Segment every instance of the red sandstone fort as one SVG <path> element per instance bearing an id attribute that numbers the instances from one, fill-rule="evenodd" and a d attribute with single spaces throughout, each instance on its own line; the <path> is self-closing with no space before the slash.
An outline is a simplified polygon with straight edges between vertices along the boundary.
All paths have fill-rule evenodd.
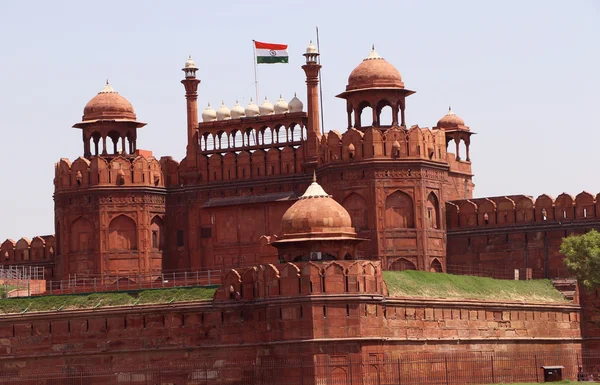
<path id="1" fill-rule="evenodd" d="M 405 125 L 411 89 L 407 89 L 399 71 L 373 50 L 349 75 L 346 89 L 336 96 L 346 100 L 347 127 L 322 133 L 318 94 L 319 54 L 312 43 L 305 52 L 306 98 L 247 104 L 204 109 L 200 115 L 196 98 L 201 81 L 191 57 L 183 67 L 187 115 L 187 156 L 179 162 L 138 148 L 137 130 L 143 128 L 131 104 L 108 84 L 86 104 L 81 121 L 75 124 L 83 136 L 82 156 L 74 160 L 60 159 L 55 168 L 55 235 L 2 243 L 0 254 L 4 265 L 42 266 L 52 279 L 105 275 L 152 279 L 170 271 L 222 270 L 223 279 L 213 301 L 146 307 L 4 317 L 0 322 L 0 357 L 4 370 L 34 365 L 112 366 L 196 360 L 214 365 L 217 360 L 237 359 L 258 362 L 262 358 L 300 358 L 314 362 L 334 362 L 337 379 L 367 375 L 347 363 L 351 359 L 386 360 L 408 352 L 516 353 L 569 351 L 583 353 L 597 349 L 600 335 L 591 310 L 598 298 L 572 293 L 570 302 L 554 304 L 490 301 L 461 301 L 390 297 L 381 270 L 418 270 L 448 272 L 487 270 L 526 271 L 527 278 L 557 278 L 569 276 L 558 250 L 563 237 L 599 227 L 600 197 L 589 194 L 532 197 L 525 195 L 473 198 L 473 177 L 469 150 L 474 132 L 451 110 L 431 128 Z M 319 370 L 302 366 L 288 369 L 307 383 L 318 383 Z M 373 113 L 365 119 L 365 108 Z"/>

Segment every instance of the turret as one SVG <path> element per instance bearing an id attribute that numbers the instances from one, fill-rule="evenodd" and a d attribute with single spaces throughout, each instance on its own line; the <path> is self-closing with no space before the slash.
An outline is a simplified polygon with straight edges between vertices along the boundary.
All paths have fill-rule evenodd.
<path id="1" fill-rule="evenodd" d="M 307 156 L 306 163 L 316 162 L 319 141 L 321 137 L 319 115 L 319 94 L 318 90 L 319 76 L 319 72 L 322 66 L 318 63 L 319 53 L 311 41 L 304 54 L 307 63 L 302 67 L 306 74 L 307 94 L 307 110 L 308 114 L 307 131 L 307 144 L 306 152 Z"/>
<path id="2" fill-rule="evenodd" d="M 190 56 L 186 62 L 184 67 L 182 70 L 186 76 L 181 82 L 184 86 L 186 91 L 185 98 L 186 96 L 187 118 L 187 133 L 188 153 L 194 148 L 194 136 L 198 127 L 198 117 L 197 94 L 198 85 L 201 83 L 196 77 L 196 73 L 198 69 Z"/>

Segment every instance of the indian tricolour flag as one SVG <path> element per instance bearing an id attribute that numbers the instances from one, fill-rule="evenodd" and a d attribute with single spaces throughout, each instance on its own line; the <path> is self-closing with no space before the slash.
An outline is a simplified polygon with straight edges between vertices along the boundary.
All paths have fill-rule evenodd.
<path id="1" fill-rule="evenodd" d="M 256 59 L 258 64 L 288 63 L 288 54 L 287 49 L 288 45 L 266 43 L 262 42 L 254 41 L 255 47 L 255 51 Z"/>

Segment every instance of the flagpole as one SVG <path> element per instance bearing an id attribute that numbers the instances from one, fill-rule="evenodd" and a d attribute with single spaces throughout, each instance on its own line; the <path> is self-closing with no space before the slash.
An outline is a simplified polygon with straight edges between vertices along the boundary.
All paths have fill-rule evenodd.
<path id="1" fill-rule="evenodd" d="M 255 40 L 252 40 L 253 49 L 254 63 L 254 73 L 255 93 L 256 99 L 255 103 L 258 104 L 259 102 L 259 94 L 257 76 L 257 64 L 256 53 Z"/>
<path id="2" fill-rule="evenodd" d="M 321 127 L 323 137 L 325 135 L 324 114 L 323 107 L 323 103 L 322 84 L 321 69 L 319 69 L 319 85 L 320 101 L 321 123 Z M 319 33 L 318 26 L 316 26 L 317 52 L 318 50 L 319 55 L 318 56 L 318 64 L 320 64 L 320 54 Z"/>

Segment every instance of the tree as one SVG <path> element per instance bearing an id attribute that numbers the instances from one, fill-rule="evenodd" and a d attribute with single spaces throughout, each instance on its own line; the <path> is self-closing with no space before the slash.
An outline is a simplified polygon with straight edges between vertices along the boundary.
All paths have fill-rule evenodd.
<path id="1" fill-rule="evenodd" d="M 566 257 L 564 263 L 568 268 L 587 289 L 594 290 L 600 287 L 600 231 L 592 230 L 587 233 L 582 235 L 573 235 L 563 239 L 560 250 Z"/>

